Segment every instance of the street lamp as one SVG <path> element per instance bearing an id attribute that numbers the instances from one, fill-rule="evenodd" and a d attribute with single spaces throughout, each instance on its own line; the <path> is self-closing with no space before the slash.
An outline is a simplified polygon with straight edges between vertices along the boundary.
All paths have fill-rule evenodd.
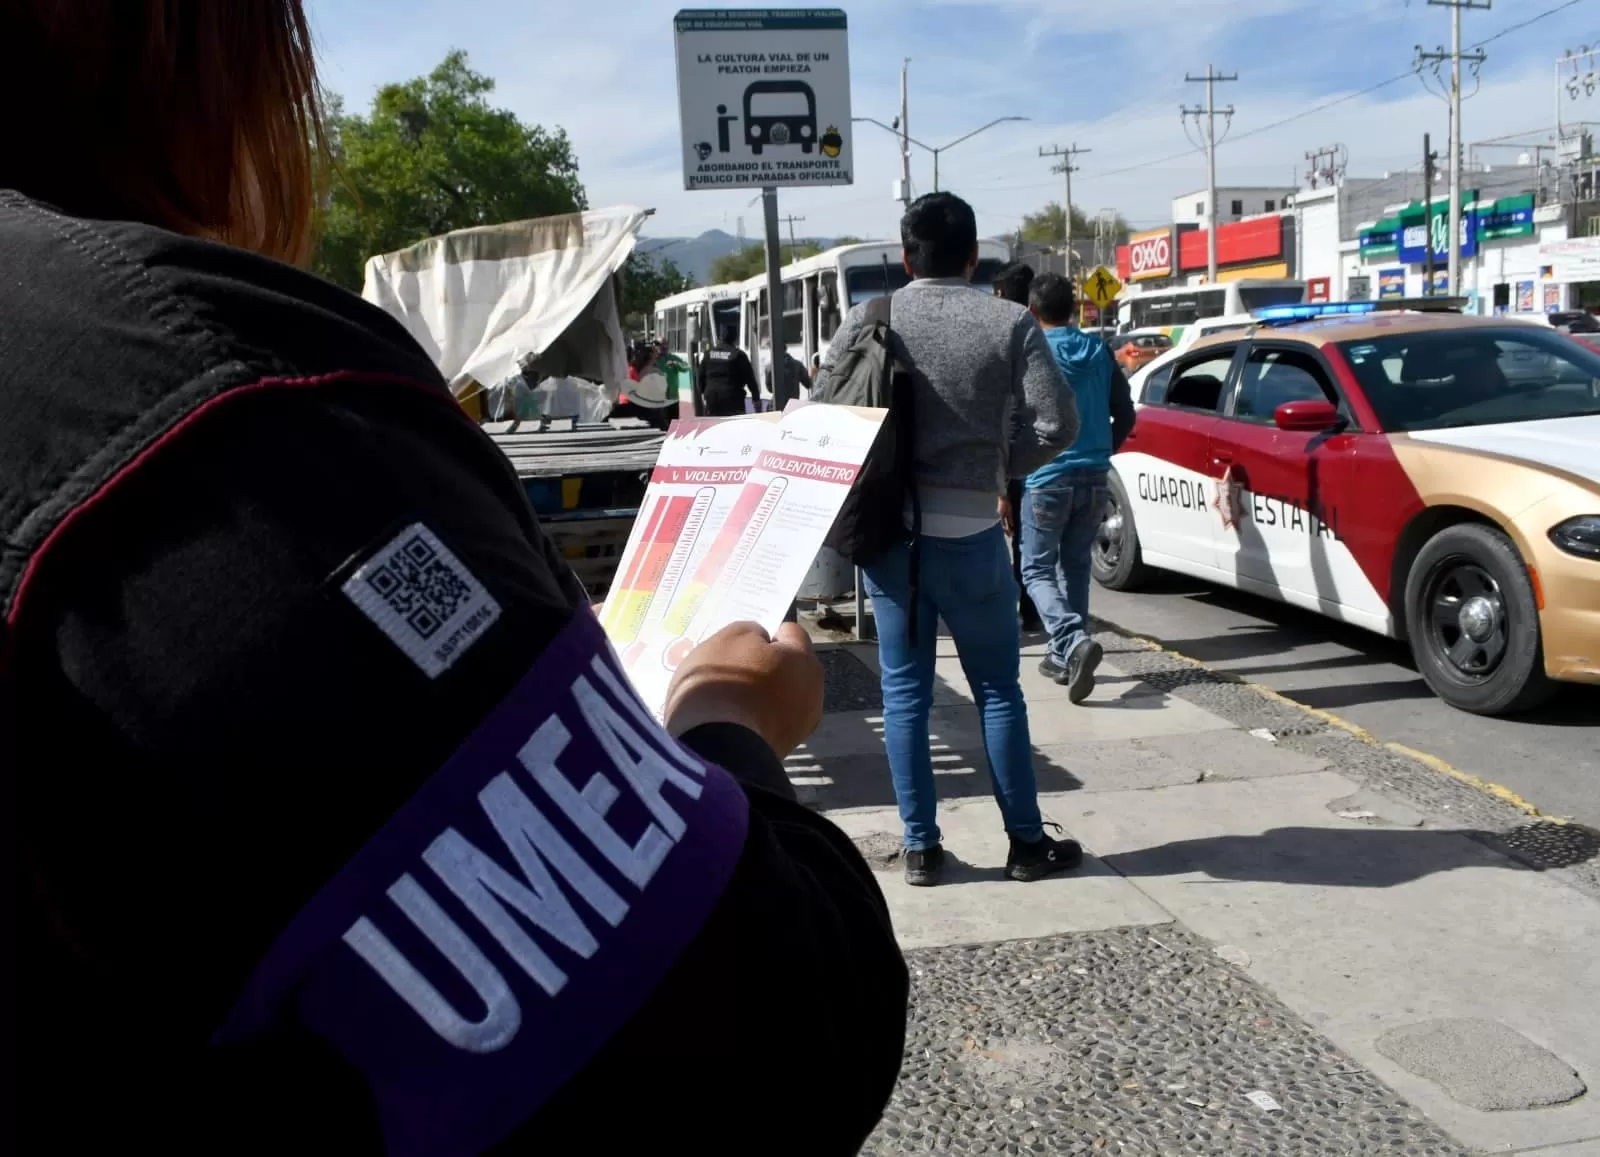
<path id="1" fill-rule="evenodd" d="M 933 157 L 933 192 L 939 192 L 939 158 L 940 154 L 1002 123 L 1026 121 L 1031 118 L 1020 116 L 1005 116 L 992 121 L 944 145 L 935 147 L 904 135 L 896 128 L 870 117 L 852 117 L 852 121 L 872 124 L 887 131 L 909 143 L 917 146 L 931 153 Z"/>

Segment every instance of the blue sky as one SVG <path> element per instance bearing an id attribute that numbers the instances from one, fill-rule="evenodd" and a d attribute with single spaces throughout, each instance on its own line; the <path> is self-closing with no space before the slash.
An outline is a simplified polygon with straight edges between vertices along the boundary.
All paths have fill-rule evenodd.
<path id="1" fill-rule="evenodd" d="M 1240 78 L 1219 88 L 1219 100 L 1237 105 L 1231 136 L 1218 149 L 1220 185 L 1294 184 L 1309 149 L 1342 142 L 1354 176 L 1375 176 L 1417 164 L 1425 131 L 1441 151 L 1448 128 L 1445 104 L 1412 77 L 1273 130 L 1255 131 L 1322 102 L 1367 88 L 1408 70 L 1418 43 L 1430 49 L 1449 41 L 1449 11 L 1418 0 L 922 0 L 866 0 L 849 5 L 853 114 L 889 121 L 897 114 L 900 60 L 910 56 L 912 135 L 937 145 L 999 116 L 1026 116 L 1029 122 L 1001 125 L 941 157 L 941 184 L 973 201 L 986 235 L 1015 230 L 1023 214 L 1062 193 L 1039 146 L 1075 143 L 1093 151 L 1078 158 L 1073 194 L 1081 209 L 1116 208 L 1138 226 L 1167 221 L 1171 199 L 1204 186 L 1204 154 L 1189 151 L 1177 106 L 1203 101 L 1203 86 L 1183 84 L 1184 72 L 1203 72 L 1208 62 Z M 497 79 L 496 102 L 534 123 L 563 126 L 572 135 L 592 205 L 630 203 L 657 209 L 653 235 L 693 234 L 709 228 L 760 230 L 760 209 L 748 207 L 754 192 L 682 190 L 671 17 L 681 4 L 662 0 L 307 0 L 327 85 L 353 109 L 366 107 L 379 84 L 425 73 L 452 47 L 466 50 L 475 68 Z M 1554 119 L 1554 61 L 1568 48 L 1600 43 L 1600 0 L 1582 1 L 1489 44 L 1479 93 L 1464 105 L 1467 142 L 1548 127 Z M 782 212 L 804 215 L 801 234 L 893 236 L 898 209 L 889 192 L 900 163 L 894 138 L 871 125 L 857 125 L 855 186 L 781 193 Z M 1557 6 L 1564 0 L 1495 0 L 1492 10 L 1464 15 L 1467 46 Z M 1600 119 L 1600 92 L 1566 105 L 1563 117 Z M 913 187 L 930 189 L 931 159 L 914 151 Z"/>

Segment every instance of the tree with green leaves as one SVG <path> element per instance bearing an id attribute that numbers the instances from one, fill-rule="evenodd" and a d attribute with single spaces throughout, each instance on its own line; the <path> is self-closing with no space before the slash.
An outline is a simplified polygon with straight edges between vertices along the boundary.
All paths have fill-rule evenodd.
<path id="1" fill-rule="evenodd" d="M 1065 235 L 1063 213 L 1061 203 L 1052 201 L 1039 210 L 1024 217 L 1021 234 L 1023 240 L 1043 244 L 1061 243 Z M 1072 208 L 1072 233 L 1075 240 L 1086 240 L 1095 237 L 1096 223 L 1074 204 Z M 1128 222 L 1118 213 L 1114 222 L 1114 230 L 1119 244 L 1130 231 Z"/>
<path id="2" fill-rule="evenodd" d="M 710 276 L 713 284 L 721 284 L 743 281 L 763 273 L 766 267 L 765 247 L 761 244 L 752 244 L 739 251 L 716 258 L 711 267 Z M 784 265 L 822 252 L 821 247 L 814 242 L 800 242 L 797 248 L 785 245 L 780 248 L 780 263 Z"/>
<path id="3" fill-rule="evenodd" d="M 635 250 L 630 256 L 624 271 L 622 307 L 624 326 L 631 332 L 640 332 L 649 329 L 654 302 L 695 287 L 694 279 L 682 273 L 672 260 Z"/>
<path id="4" fill-rule="evenodd" d="M 490 105 L 494 81 L 472 70 L 463 51 L 451 51 L 429 75 L 381 88 L 368 115 L 346 114 L 336 97 L 328 109 L 329 146 L 335 163 L 316 267 L 326 278 L 359 292 L 366 258 L 457 229 L 572 212 L 587 207 L 570 141 L 563 130 L 524 124 L 514 113 Z"/>

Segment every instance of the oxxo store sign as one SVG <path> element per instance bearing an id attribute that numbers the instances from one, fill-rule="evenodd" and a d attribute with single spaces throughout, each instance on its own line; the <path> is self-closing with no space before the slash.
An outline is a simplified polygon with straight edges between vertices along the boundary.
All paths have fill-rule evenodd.
<path id="1" fill-rule="evenodd" d="M 1291 276 L 1288 255 L 1294 251 L 1293 217 L 1272 215 L 1220 226 L 1217 240 L 1218 282 L 1247 277 L 1284 278 Z M 1119 276 L 1126 282 L 1137 282 L 1206 270 L 1208 263 L 1208 231 L 1190 226 L 1175 226 L 1133 235 L 1117 252 Z"/>
<path id="2" fill-rule="evenodd" d="M 1174 230 L 1169 227 L 1130 236 L 1128 245 L 1124 247 L 1125 261 L 1121 259 L 1124 253 L 1119 252 L 1119 275 L 1126 281 L 1140 281 L 1171 276 L 1173 272 Z"/>

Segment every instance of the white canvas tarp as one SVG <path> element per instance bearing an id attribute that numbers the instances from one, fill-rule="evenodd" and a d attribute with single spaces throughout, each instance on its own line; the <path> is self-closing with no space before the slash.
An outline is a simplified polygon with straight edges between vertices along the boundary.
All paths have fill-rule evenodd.
<path id="1" fill-rule="evenodd" d="M 514 376 L 530 358 L 541 373 L 551 378 L 580 378 L 608 385 L 612 395 L 627 379 L 626 347 L 611 281 L 628 259 L 647 214 L 643 209 L 626 206 L 458 231 L 424 241 L 404 250 L 371 258 L 366 265 L 363 297 L 398 318 L 430 355 L 457 394 L 471 381 L 490 388 Z"/>

